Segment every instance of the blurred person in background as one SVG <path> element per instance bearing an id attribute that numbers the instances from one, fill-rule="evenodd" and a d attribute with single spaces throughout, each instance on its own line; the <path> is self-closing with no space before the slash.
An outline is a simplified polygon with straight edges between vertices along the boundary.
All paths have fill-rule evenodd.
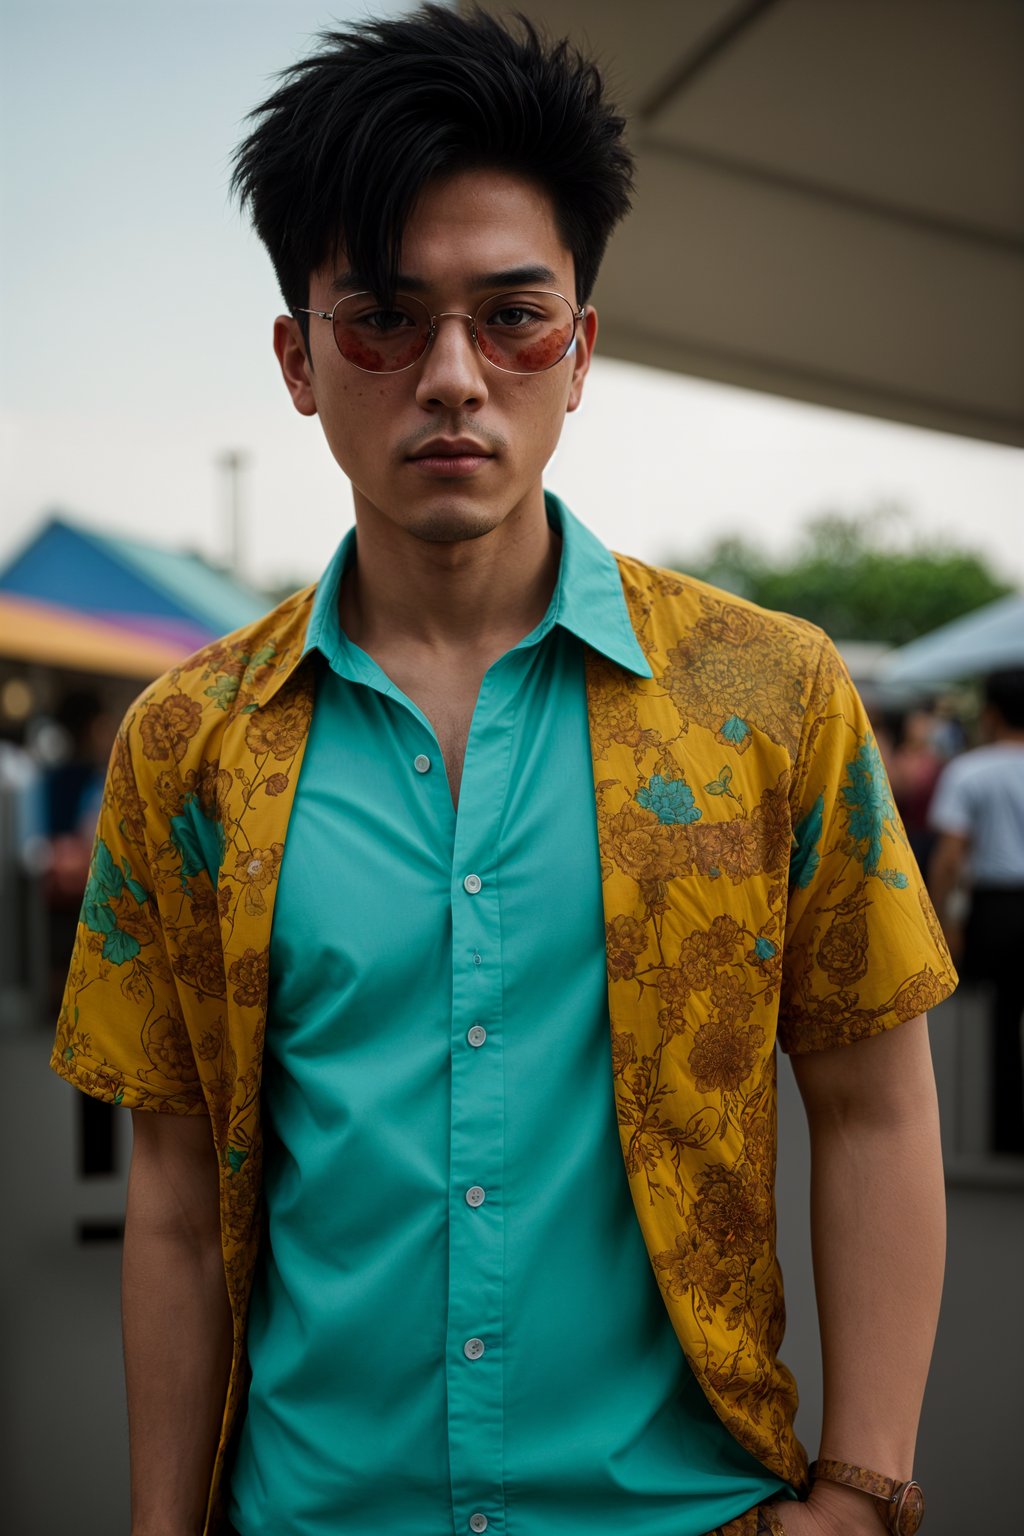
<path id="1" fill-rule="evenodd" d="M 967 747 L 967 736 L 954 699 L 947 697 L 940 697 L 935 703 L 933 712 L 934 724 L 932 743 L 944 762 L 948 761 Z"/>
<path id="2" fill-rule="evenodd" d="M 46 845 L 41 774 L 37 763 L 23 745 L 21 725 L 14 729 L 0 724 L 0 910 L 5 915 L 0 934 L 0 1020 L 5 1024 L 17 1017 L 30 1001 L 41 1006 L 45 983 L 38 973 L 46 964 L 40 961 L 41 899 L 39 892 L 39 877 Z M 66 941 L 62 959 L 65 966 L 68 950 Z"/>
<path id="3" fill-rule="evenodd" d="M 96 690 L 74 688 L 63 694 L 51 718 L 63 737 L 63 748 L 57 760 L 48 766 L 45 776 L 45 793 L 48 827 L 51 838 L 75 834 L 91 847 L 101 802 L 105 769 L 117 727 L 117 720 L 112 718 Z"/>
<path id="4" fill-rule="evenodd" d="M 954 958 L 962 961 L 964 977 L 992 987 L 994 1043 L 991 1080 L 991 1123 L 992 1151 L 1024 1156 L 1024 1067 L 1022 1063 L 1022 1020 L 1024 1013 L 1024 833 L 1024 667 L 995 672 L 985 680 L 981 728 L 983 744 L 950 761 L 941 774 L 930 810 L 930 824 L 937 839 L 929 870 L 929 888 Z M 966 886 L 968 905 L 966 923 L 958 899 Z"/>
<path id="5" fill-rule="evenodd" d="M 895 801 L 914 856 L 921 870 L 927 870 L 934 839 L 928 820 L 929 806 L 945 760 L 935 745 L 939 721 L 930 708 L 911 710 L 904 718 L 890 752 L 884 755 Z"/>
<path id="6" fill-rule="evenodd" d="M 607 551 L 541 481 L 567 413 L 578 408 L 599 327 L 590 296 L 609 233 L 628 210 L 633 164 L 597 69 L 568 43 L 548 44 L 527 25 L 434 7 L 331 34 L 285 73 L 237 154 L 235 183 L 273 260 L 288 310 L 274 323 L 275 352 L 295 409 L 318 421 L 353 490 L 356 520 L 318 584 L 173 670 L 130 709 L 115 748 L 52 1064 L 75 1086 L 134 1111 L 123 1286 L 135 1536 L 436 1531 L 572 1536 L 914 1533 L 923 1507 L 911 1466 L 942 1283 L 945 1202 L 926 1013 L 956 981 L 902 831 L 864 709 L 831 642 L 814 627 Z M 796 1382 L 778 1357 L 785 1308 L 775 1248 L 776 1040 L 790 1053 L 812 1131 L 816 1279 L 824 1359 L 824 1423 L 816 1468 L 795 1436 Z M 608 453 L 675 452 L 627 421 Z"/>
<path id="7" fill-rule="evenodd" d="M 73 688 L 62 695 L 50 720 L 43 723 L 47 745 L 41 785 L 46 839 L 44 890 L 47 912 L 50 988 L 56 1004 L 61 996 L 69 951 L 74 941 L 102 799 L 106 768 L 118 723 L 95 689 Z"/>

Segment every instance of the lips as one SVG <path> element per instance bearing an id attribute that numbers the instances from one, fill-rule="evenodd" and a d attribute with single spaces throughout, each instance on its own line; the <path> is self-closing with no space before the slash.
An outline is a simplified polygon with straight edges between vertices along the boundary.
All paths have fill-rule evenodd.
<path id="1" fill-rule="evenodd" d="M 452 460 L 462 458 L 488 458 L 492 456 L 481 444 L 469 439 L 432 439 L 410 457 L 417 461 L 426 459 L 433 460 Z"/>
<path id="2" fill-rule="evenodd" d="M 407 461 L 423 474 L 441 478 L 464 478 L 474 475 L 492 461 L 494 456 L 480 444 L 470 439 L 447 439 L 439 438 L 428 441 Z"/>

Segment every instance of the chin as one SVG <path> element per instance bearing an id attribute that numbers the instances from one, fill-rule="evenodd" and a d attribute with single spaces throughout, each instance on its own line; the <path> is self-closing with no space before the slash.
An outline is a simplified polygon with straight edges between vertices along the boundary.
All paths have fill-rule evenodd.
<path id="1" fill-rule="evenodd" d="M 418 509 L 415 514 L 402 520 L 407 533 L 425 542 L 438 543 L 451 543 L 472 540 L 485 536 L 504 521 L 507 512 L 490 505 L 473 504 L 467 500 L 437 501 L 430 506 Z"/>

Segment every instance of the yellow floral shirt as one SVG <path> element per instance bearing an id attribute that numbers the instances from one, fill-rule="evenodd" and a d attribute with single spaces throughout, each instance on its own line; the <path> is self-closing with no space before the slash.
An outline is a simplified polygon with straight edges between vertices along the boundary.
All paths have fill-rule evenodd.
<path id="1" fill-rule="evenodd" d="M 918 1015 L 951 993 L 957 978 L 899 821 L 864 709 L 833 646 L 814 625 L 763 610 L 690 579 L 617 556 L 632 623 L 654 675 L 641 679 L 588 652 L 587 686 L 605 913 L 614 1084 L 623 1156 L 639 1221 L 667 1309 L 690 1365 L 714 1409 L 739 1442 L 797 1489 L 806 1487 L 806 1454 L 794 1435 L 795 1381 L 777 1356 L 784 1325 L 782 1282 L 775 1254 L 776 1042 L 790 1053 L 843 1046 Z M 220 1473 L 245 1387 L 244 1325 L 261 1230 L 260 1088 L 274 896 L 313 703 L 312 663 L 302 657 L 313 589 L 306 589 L 254 624 L 201 651 L 153 685 L 128 712 L 115 747 L 52 1063 L 76 1087 L 118 1105 L 210 1117 L 219 1163 L 224 1266 L 235 1324 L 235 1351 L 206 1529 L 220 1529 Z"/>

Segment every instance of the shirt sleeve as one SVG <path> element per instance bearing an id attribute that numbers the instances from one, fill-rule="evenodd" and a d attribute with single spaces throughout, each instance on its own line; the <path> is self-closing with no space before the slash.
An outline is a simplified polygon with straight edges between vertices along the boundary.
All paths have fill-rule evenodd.
<path id="1" fill-rule="evenodd" d="M 87 882 L 50 1064 L 59 1075 L 84 1092 L 116 1105 L 189 1114 L 203 1112 L 205 1105 L 177 982 L 169 957 L 167 925 L 171 914 L 189 907 L 193 893 L 181 888 L 173 904 L 158 900 L 161 852 L 153 807 L 140 794 L 133 757 L 133 715 L 130 711 L 117 737 L 108 770 Z"/>
<path id="2" fill-rule="evenodd" d="M 793 834 L 777 1040 L 784 1051 L 797 1053 L 853 1043 L 925 1012 L 953 992 L 957 979 L 941 929 L 900 820 L 866 710 L 833 643 L 823 637 L 818 666 L 812 685 L 791 790 Z"/>
<path id="3" fill-rule="evenodd" d="M 928 813 L 928 825 L 936 832 L 968 836 L 974 827 L 974 819 L 969 788 L 963 777 L 958 760 L 954 760 L 945 767 L 939 779 Z"/>

